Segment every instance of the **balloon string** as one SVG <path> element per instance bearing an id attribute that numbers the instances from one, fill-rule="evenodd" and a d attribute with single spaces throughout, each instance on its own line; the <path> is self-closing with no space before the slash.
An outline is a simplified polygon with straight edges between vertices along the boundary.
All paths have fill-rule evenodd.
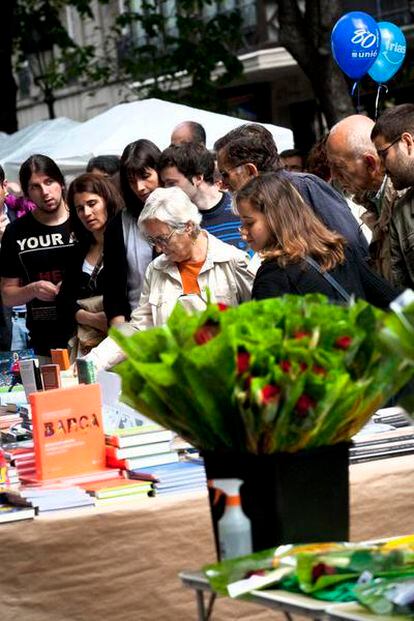
<path id="1" fill-rule="evenodd" d="M 381 89 L 384 89 L 384 94 L 388 93 L 388 89 L 387 85 L 383 84 L 379 84 L 378 86 L 375 104 L 375 121 L 376 121 L 379 115 L 379 107 L 380 99 Z"/>
<path id="2" fill-rule="evenodd" d="M 356 110 L 358 114 L 360 111 L 360 95 L 359 84 L 357 80 L 356 82 L 354 82 L 351 93 L 351 95 L 353 98 L 356 92 L 357 95 L 357 97 Z"/>

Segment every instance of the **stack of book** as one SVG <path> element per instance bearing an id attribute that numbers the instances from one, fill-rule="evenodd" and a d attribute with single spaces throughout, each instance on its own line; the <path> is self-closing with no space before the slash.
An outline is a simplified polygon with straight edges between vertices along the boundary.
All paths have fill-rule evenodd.
<path id="1" fill-rule="evenodd" d="M 95 500 L 95 504 L 98 506 L 116 502 L 120 502 L 145 498 L 154 495 L 154 483 L 149 480 L 134 481 L 120 476 L 115 478 L 102 481 L 93 481 L 81 485 Z"/>
<path id="2" fill-rule="evenodd" d="M 80 487 L 51 487 L 47 486 L 31 487 L 23 487 L 19 490 L 7 491 L 5 494 L 7 501 L 11 504 L 18 506 L 33 507 L 37 513 L 47 512 L 57 510 L 82 507 L 95 505 L 94 499 L 85 490 Z"/>
<path id="3" fill-rule="evenodd" d="M 6 405 L 0 405 L 0 430 L 2 434 L 10 428 L 11 426 L 22 422 L 22 417 L 18 411 L 18 407 L 14 404 L 8 404 Z"/>
<path id="4" fill-rule="evenodd" d="M 396 407 L 379 409 L 369 422 L 360 432 L 353 437 L 353 444 L 350 450 L 350 459 L 351 463 L 355 463 L 407 455 L 414 453 L 414 426 L 402 408 Z"/>
<path id="5" fill-rule="evenodd" d="M 172 432 L 164 429 L 153 423 L 140 425 L 142 426 L 114 430 L 112 434 L 106 434 L 106 451 L 107 465 L 111 467 L 116 467 L 122 469 L 131 470 L 173 463 L 178 461 L 178 456 L 177 452 L 171 449 Z"/>
<path id="6" fill-rule="evenodd" d="M 2 499 L 0 497 L 0 523 L 6 523 L 23 520 L 32 519 L 35 517 L 35 509 L 32 507 L 21 506 L 21 507 L 13 505 L 7 502 L 2 502 Z"/>
<path id="7" fill-rule="evenodd" d="M 196 462 L 188 461 L 181 461 L 177 463 L 158 466 L 156 467 L 143 468 L 139 470 L 132 470 L 127 473 L 129 477 L 136 480 L 151 478 L 154 482 L 154 487 L 157 495 L 164 494 L 187 491 L 196 491 L 206 489 L 206 478 L 204 466 L 201 460 Z"/>
<path id="8" fill-rule="evenodd" d="M 34 477 L 35 473 L 35 455 L 33 441 L 24 441 L 26 442 L 14 443 L 4 447 L 4 452 L 5 456 L 11 466 L 16 468 L 19 480 L 23 480 Z"/>
<path id="9" fill-rule="evenodd" d="M 104 371 L 100 371 L 96 377 L 100 385 L 102 394 L 102 411 L 106 445 L 106 462 L 108 466 L 119 468 L 123 470 L 148 467 L 178 461 L 177 451 L 172 450 L 170 443 L 173 436 L 171 431 L 166 430 L 126 404 L 120 401 L 121 385 L 120 376 L 115 373 Z"/>
<path id="10" fill-rule="evenodd" d="M 20 482 L 18 473 L 17 468 L 8 464 L 7 467 L 7 486 L 13 488 L 17 487 L 18 486 Z"/>

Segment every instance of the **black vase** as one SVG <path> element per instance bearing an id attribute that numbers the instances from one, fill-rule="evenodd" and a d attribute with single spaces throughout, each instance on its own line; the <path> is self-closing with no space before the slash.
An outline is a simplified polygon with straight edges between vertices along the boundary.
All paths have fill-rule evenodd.
<path id="1" fill-rule="evenodd" d="M 236 478 L 244 481 L 240 492 L 243 511 L 251 522 L 253 551 L 258 551 L 288 543 L 347 541 L 349 536 L 349 443 L 333 445 L 291 453 L 277 453 L 270 455 L 263 455 L 205 452 L 203 454 L 207 479 Z M 224 511 L 224 496 L 217 503 L 212 501 L 217 495 L 210 489 L 210 504 L 218 558 L 220 557 L 217 534 L 217 524 Z"/>

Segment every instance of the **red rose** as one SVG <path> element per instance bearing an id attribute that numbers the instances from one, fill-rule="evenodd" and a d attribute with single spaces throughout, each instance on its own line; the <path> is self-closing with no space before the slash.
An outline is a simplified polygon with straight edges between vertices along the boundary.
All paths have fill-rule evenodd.
<path id="1" fill-rule="evenodd" d="M 340 349 L 344 349 L 345 350 L 349 348 L 352 342 L 352 338 L 349 336 L 341 336 L 343 337 L 338 337 L 335 342 L 335 346 Z"/>
<path id="2" fill-rule="evenodd" d="M 281 391 L 279 387 L 275 385 L 269 384 L 267 384 L 262 388 L 261 393 L 261 400 L 265 405 L 273 402 L 276 401 Z"/>
<path id="3" fill-rule="evenodd" d="M 229 306 L 229 305 L 219 302 L 218 301 L 217 306 L 219 310 L 220 311 L 224 311 L 228 310 Z"/>
<path id="4" fill-rule="evenodd" d="M 286 373 L 290 372 L 292 366 L 290 361 L 288 360 L 283 360 L 281 361 L 280 361 L 279 365 L 282 371 Z"/>
<path id="5" fill-rule="evenodd" d="M 300 365 L 299 365 L 302 372 L 305 372 L 308 368 L 308 367 L 307 363 L 303 362 L 300 362 Z"/>
<path id="6" fill-rule="evenodd" d="M 249 352 L 245 351 L 240 351 L 237 355 L 237 371 L 239 375 L 240 375 L 248 371 L 250 364 L 250 356 Z"/>
<path id="7" fill-rule="evenodd" d="M 303 331 L 298 331 L 294 333 L 294 338 L 299 340 L 300 339 L 311 336 L 309 332 Z"/>
<path id="8" fill-rule="evenodd" d="M 322 375 L 326 375 L 326 369 L 325 369 L 322 367 L 317 365 L 313 365 L 312 370 L 315 374 Z"/>
<path id="9" fill-rule="evenodd" d="M 295 406 L 296 411 L 299 416 L 304 417 L 308 414 L 308 411 L 316 405 L 315 401 L 307 394 L 303 393 L 299 398 Z"/>
<path id="10" fill-rule="evenodd" d="M 202 326 L 197 329 L 194 335 L 194 340 L 198 345 L 202 345 L 208 342 L 218 334 L 219 330 L 219 325 L 215 322 L 209 320 Z"/>

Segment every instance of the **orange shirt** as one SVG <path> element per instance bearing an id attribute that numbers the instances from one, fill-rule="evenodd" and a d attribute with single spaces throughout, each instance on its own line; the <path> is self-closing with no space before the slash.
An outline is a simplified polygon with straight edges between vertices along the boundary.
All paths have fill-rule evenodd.
<path id="1" fill-rule="evenodd" d="M 190 294 L 200 294 L 200 288 L 197 279 L 204 262 L 204 261 L 195 263 L 193 262 L 183 262 L 177 265 L 181 275 L 183 290 L 183 294 L 187 295 Z"/>

